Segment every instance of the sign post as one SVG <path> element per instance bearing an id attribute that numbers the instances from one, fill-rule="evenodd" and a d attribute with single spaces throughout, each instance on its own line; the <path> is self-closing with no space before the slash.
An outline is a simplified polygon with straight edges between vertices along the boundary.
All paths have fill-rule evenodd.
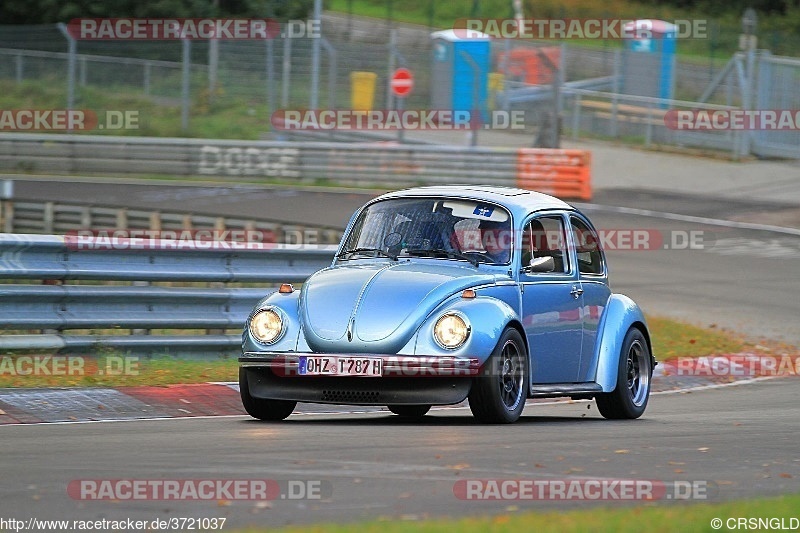
<path id="1" fill-rule="evenodd" d="M 397 98 L 397 109 L 401 114 L 405 106 L 404 102 L 413 89 L 414 83 L 414 79 L 411 71 L 405 68 L 398 68 L 393 73 L 390 85 L 392 92 Z M 404 143 L 404 132 L 401 120 L 401 126 L 398 131 L 398 142 Z"/>

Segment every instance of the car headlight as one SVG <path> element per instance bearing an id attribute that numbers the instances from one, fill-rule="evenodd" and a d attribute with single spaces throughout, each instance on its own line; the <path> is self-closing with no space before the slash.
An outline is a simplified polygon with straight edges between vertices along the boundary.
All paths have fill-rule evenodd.
<path id="1" fill-rule="evenodd" d="M 449 349 L 454 349 L 459 347 L 464 344 L 468 337 L 470 332 L 470 328 L 465 319 L 458 315 L 454 314 L 444 314 L 436 323 L 434 327 L 434 337 L 437 343 L 444 348 Z"/>
<path id="2" fill-rule="evenodd" d="M 266 344 L 270 344 L 278 340 L 283 331 L 283 321 L 278 311 L 272 308 L 266 308 L 258 311 L 250 320 L 249 328 L 253 337 L 260 342 Z"/>

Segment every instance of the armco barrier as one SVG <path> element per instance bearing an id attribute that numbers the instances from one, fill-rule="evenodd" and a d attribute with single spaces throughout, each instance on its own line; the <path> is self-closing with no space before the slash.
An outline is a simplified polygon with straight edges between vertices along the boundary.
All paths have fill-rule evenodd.
<path id="1" fill-rule="evenodd" d="M 287 142 L 99 136 L 56 134 L 7 134 L 0 134 L 0 170 L 45 173 L 158 174 L 214 176 L 228 181 L 257 180 L 261 178 L 313 183 L 330 182 L 358 186 L 374 185 L 392 188 L 425 184 L 482 184 L 512 186 L 528 184 L 528 165 L 521 165 L 520 150 L 512 148 L 492 148 L 437 145 L 397 145 L 378 143 Z M 565 187 L 549 191 L 578 191 L 582 194 L 573 198 L 586 199 L 586 180 L 572 188 Z M 528 149 L 523 154 L 540 154 L 546 158 L 571 151 Z M 573 175 L 565 172 L 557 181 L 566 185 Z"/>
<path id="2" fill-rule="evenodd" d="M 338 244 L 342 235 L 342 229 L 318 225 L 281 223 L 273 220 L 239 218 L 235 217 L 198 215 L 193 213 L 165 212 L 158 210 L 149 210 L 106 207 L 55 202 L 0 200 L 0 232 L 10 233 L 65 234 L 88 230 L 216 230 L 251 231 L 260 232 L 265 239 L 280 243 L 299 243 L 311 231 L 317 244 Z"/>
<path id="3" fill-rule="evenodd" d="M 519 149 L 517 161 L 517 186 L 526 189 L 535 190 L 563 198 L 575 198 L 583 200 L 590 200 L 592 195 L 590 166 L 591 162 L 591 152 L 578 150 L 532 149 Z"/>
<path id="4" fill-rule="evenodd" d="M 7 283 L 0 284 L 0 331 L 16 333 L 0 335 L 0 352 L 16 350 L 39 350 L 89 353 L 105 348 L 142 353 L 161 353 L 198 355 L 219 354 L 236 355 L 241 341 L 241 334 L 225 334 L 224 330 L 240 330 L 254 304 L 271 290 L 266 285 L 278 282 L 301 282 L 314 272 L 330 264 L 335 250 L 334 246 L 303 247 L 268 245 L 237 249 L 221 246 L 216 249 L 194 249 L 178 248 L 158 242 L 128 243 L 121 241 L 114 246 L 90 250 L 77 245 L 75 241 L 61 236 L 0 234 L 0 279 Z M 264 288 L 218 287 L 169 287 L 150 285 L 79 285 L 62 283 L 81 280 L 128 282 L 238 282 L 263 283 Z M 139 329 L 169 329 L 171 334 L 149 335 Z M 102 330 L 102 334 L 69 334 L 81 330 Z M 219 333 L 201 335 L 196 330 L 217 329 Z"/>

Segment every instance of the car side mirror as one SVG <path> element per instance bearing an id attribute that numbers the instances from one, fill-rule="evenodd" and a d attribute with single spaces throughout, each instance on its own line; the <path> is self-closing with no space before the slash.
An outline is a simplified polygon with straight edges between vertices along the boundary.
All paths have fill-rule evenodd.
<path id="1" fill-rule="evenodd" d="M 553 272 L 555 269 L 555 262 L 553 256 L 547 256 L 545 257 L 539 257 L 531 259 L 529 264 L 521 269 L 526 273 L 540 273 Z"/>

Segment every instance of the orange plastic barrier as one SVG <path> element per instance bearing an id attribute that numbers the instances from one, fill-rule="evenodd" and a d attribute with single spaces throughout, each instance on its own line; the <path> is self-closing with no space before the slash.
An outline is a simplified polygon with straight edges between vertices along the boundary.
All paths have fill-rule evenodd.
<path id="1" fill-rule="evenodd" d="M 552 84 L 554 77 L 554 72 L 551 67 L 547 65 L 541 54 L 547 57 L 557 68 L 561 64 L 561 50 L 557 47 L 543 47 L 538 49 L 518 48 L 499 53 L 497 64 L 505 64 L 504 73 L 508 79 L 531 84 Z"/>
<path id="2" fill-rule="evenodd" d="M 561 198 L 590 200 L 592 195 L 590 170 L 591 164 L 591 152 L 582 150 L 542 149 L 530 148 L 523 148 L 518 150 L 517 161 L 517 187 L 545 193 Z"/>

